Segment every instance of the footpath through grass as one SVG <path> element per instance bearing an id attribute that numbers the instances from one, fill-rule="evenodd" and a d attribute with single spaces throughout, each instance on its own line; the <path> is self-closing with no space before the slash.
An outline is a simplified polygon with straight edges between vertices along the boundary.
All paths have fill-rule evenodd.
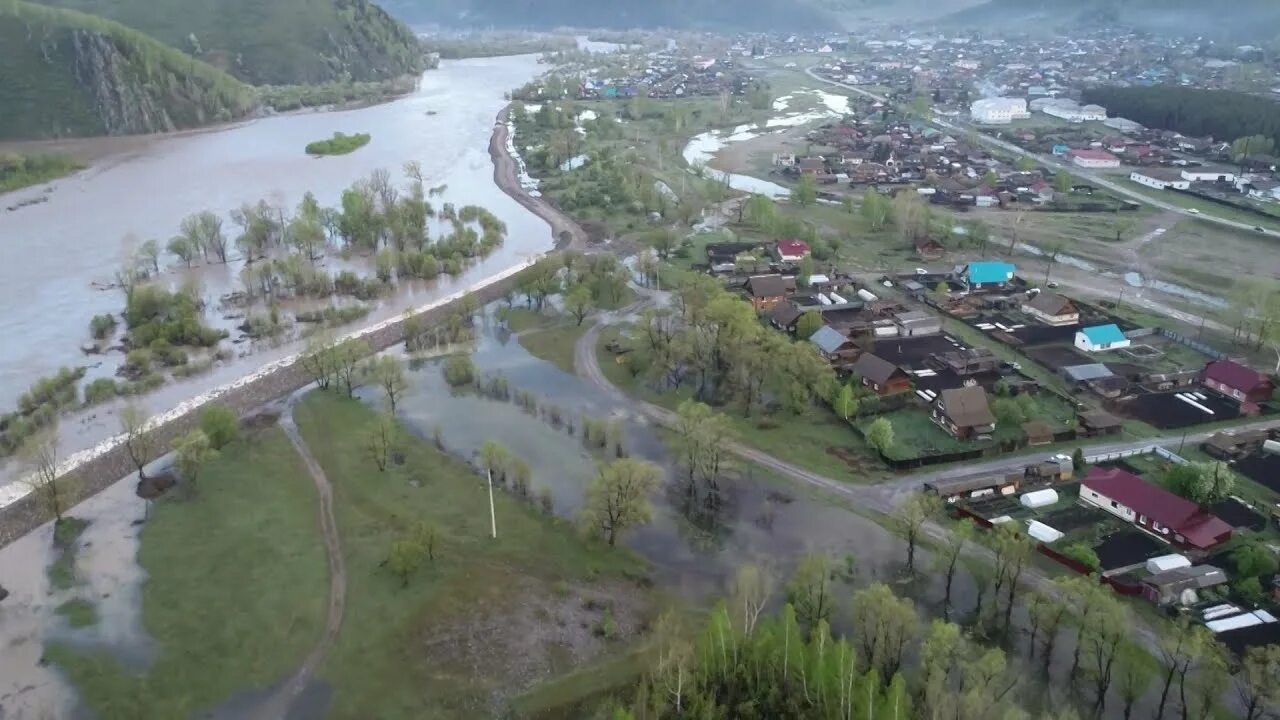
<path id="1" fill-rule="evenodd" d="M 143 626 L 159 649 L 154 664 L 138 676 L 108 655 L 55 644 L 46 656 L 65 672 L 87 707 L 101 719 L 182 718 L 217 706 L 241 692 L 268 687 L 294 670 L 321 634 L 328 589 L 326 562 L 317 522 L 315 488 L 283 432 L 274 427 L 228 447 L 202 472 L 198 491 L 189 497 L 180 489 L 154 503 L 142 533 L 138 561 L 148 574 L 142 593 Z M 60 609 L 73 625 L 94 624 L 91 608 L 69 604 Z"/>
<path id="2" fill-rule="evenodd" d="M 312 393 L 295 409 L 300 431 L 334 486 L 336 515 L 343 543 L 349 577 L 348 601 L 342 633 L 320 674 L 333 688 L 333 703 L 328 718 L 431 718 L 494 717 L 503 701 L 546 677 L 567 670 L 595 652 L 620 651 L 590 630 L 601 625 L 606 612 L 623 624 L 624 606 L 643 605 L 648 596 L 633 579 L 645 574 L 644 563 L 627 551 L 584 540 L 574 528 L 501 491 L 495 493 L 498 539 L 491 539 L 488 497 L 480 477 L 465 463 L 413 438 L 402 440 L 404 462 L 380 473 L 365 451 L 364 434 L 376 416 L 367 406 L 327 393 Z M 391 545 L 422 523 L 436 530 L 435 559 L 424 561 L 405 586 L 383 565 Z"/>

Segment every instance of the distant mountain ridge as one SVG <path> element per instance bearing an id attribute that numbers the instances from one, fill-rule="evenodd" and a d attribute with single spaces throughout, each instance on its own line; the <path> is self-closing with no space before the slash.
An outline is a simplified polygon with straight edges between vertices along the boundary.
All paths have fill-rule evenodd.
<path id="1" fill-rule="evenodd" d="M 439 24 L 452 27 L 549 29 L 559 27 L 610 28 L 663 28 L 741 31 L 841 29 L 825 11 L 799 0 L 585 0 L 386 0 L 385 5 L 392 12 L 410 24 Z"/>
<path id="2" fill-rule="evenodd" d="M 157 132 L 187 128 L 243 117 L 255 107 L 254 90 L 220 70 L 194 59 L 131 28 L 87 14 L 16 0 L 0 0 L 0 140 Z"/>
<path id="3" fill-rule="evenodd" d="M 425 62 L 419 41 L 410 29 L 369 0 L 35 0 L 43 4 L 76 10 L 122 23 L 253 84 L 294 84 L 352 80 L 361 81 L 384 80 L 424 71 Z"/>
<path id="4" fill-rule="evenodd" d="M 1280 0 L 1231 0 L 1226 3 L 1215 3 L 1202 0 L 1080 0 L 1073 2 L 1058 0 L 990 0 L 984 3 L 947 16 L 940 21 L 946 25 L 1006 31 L 1024 29 L 1031 31 L 1053 30 L 1071 26 L 1118 24 L 1149 32 L 1186 36 L 1199 36 L 1246 41 L 1271 41 L 1280 33 Z"/>

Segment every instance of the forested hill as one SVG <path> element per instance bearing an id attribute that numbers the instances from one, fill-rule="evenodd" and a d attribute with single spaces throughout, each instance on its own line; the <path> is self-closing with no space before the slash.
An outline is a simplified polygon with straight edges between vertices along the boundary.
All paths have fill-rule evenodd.
<path id="1" fill-rule="evenodd" d="M 839 29 L 826 13 L 800 0 L 422 0 L 386 0 L 386 7 L 410 24 L 438 23 L 446 26 L 545 29 L 564 26 L 591 28 L 686 28 L 716 30 Z"/>
<path id="2" fill-rule="evenodd" d="M 254 91 L 227 74 L 123 25 L 82 13 L 37 5 L 19 0 L 0 0 L 0 140 L 110 134 L 134 134 L 186 128 L 242 117 L 253 108 Z"/>
<path id="3" fill-rule="evenodd" d="M 218 67 L 251 84 L 283 84 L 316 83 L 347 79 L 360 81 L 383 80 L 421 72 L 426 64 L 416 36 L 405 26 L 369 0 L 37 0 L 46 4 L 69 8 L 115 20 Z"/>
<path id="4" fill-rule="evenodd" d="M 1074 0 L 1070 3 L 1059 0 L 989 0 L 983 4 L 943 17 L 943 24 L 986 30 L 1009 31 L 1061 30 L 1071 27 L 1102 27 L 1118 24 L 1140 30 L 1175 35 L 1191 35 L 1215 38 L 1262 41 L 1274 40 L 1280 27 L 1280 0 L 1232 0 L 1228 3 L 1215 3 L 1202 0 Z"/>
<path id="5" fill-rule="evenodd" d="M 1228 143 L 1246 136 L 1262 135 L 1271 138 L 1280 146 L 1280 104 L 1271 99 L 1232 91 L 1199 89 L 1176 86 L 1153 86 L 1149 87 L 1103 87 L 1087 89 L 1082 96 L 1085 101 L 1105 106 L 1111 115 L 1124 117 L 1156 129 L 1170 130 L 1197 137 L 1211 136 L 1216 140 Z"/>

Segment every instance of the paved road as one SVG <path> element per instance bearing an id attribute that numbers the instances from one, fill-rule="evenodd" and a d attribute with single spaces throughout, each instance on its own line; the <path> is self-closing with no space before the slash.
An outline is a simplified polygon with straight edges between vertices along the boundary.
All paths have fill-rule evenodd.
<path id="1" fill-rule="evenodd" d="M 1154 198 L 1121 185 L 1104 176 L 1076 166 L 1067 164 L 1055 157 L 1040 155 L 1025 150 L 1011 143 L 978 132 L 980 142 L 1020 156 L 1030 158 L 1050 167 L 1061 169 L 1124 197 L 1176 214 L 1235 229 L 1256 232 L 1255 225 L 1203 213 L 1193 213 L 1180 206 Z M 886 103 L 893 103 L 891 99 L 856 86 L 822 77 L 810 66 L 805 72 L 817 81 L 842 88 L 863 96 Z M 931 121 L 939 127 L 954 132 L 964 132 L 974 127 L 968 124 L 935 118 Z M 1259 234 L 1280 239 L 1280 232 L 1264 229 Z"/>

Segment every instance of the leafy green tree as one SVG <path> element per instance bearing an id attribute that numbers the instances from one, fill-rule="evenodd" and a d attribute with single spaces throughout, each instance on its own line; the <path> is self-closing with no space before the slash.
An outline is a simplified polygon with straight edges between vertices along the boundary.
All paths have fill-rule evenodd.
<path id="1" fill-rule="evenodd" d="M 1234 684 L 1242 706 L 1245 712 L 1244 720 L 1259 720 L 1275 710 L 1280 704 L 1280 683 L 1276 682 L 1280 674 L 1280 645 L 1251 646 L 1244 654 L 1241 669 L 1234 677 Z"/>
<path id="2" fill-rule="evenodd" d="M 882 454 L 885 454 L 894 447 L 895 441 L 894 432 L 890 419 L 881 416 L 871 423 L 866 434 L 868 443 Z"/>
<path id="3" fill-rule="evenodd" d="M 576 320 L 577 325 L 581 326 L 586 317 L 590 313 L 594 303 L 590 289 L 584 284 L 577 284 L 564 295 L 564 303 L 566 308 Z"/>
<path id="4" fill-rule="evenodd" d="M 915 554 L 918 538 L 925 524 L 941 514 L 941 506 L 936 496 L 919 492 L 911 495 L 896 508 L 893 514 L 894 524 L 907 542 L 907 572 L 914 574 L 915 568 Z"/>
<path id="5" fill-rule="evenodd" d="M 648 523 L 652 517 L 652 507 L 648 498 L 659 486 L 663 472 L 658 466 L 648 461 L 632 458 L 623 458 L 597 466 L 595 475 L 587 486 L 585 500 L 580 513 L 581 522 L 588 531 L 604 538 L 611 547 L 621 535 L 631 528 Z"/>
<path id="6" fill-rule="evenodd" d="M 823 323 L 821 315 L 817 311 L 810 310 L 801 315 L 796 322 L 796 335 L 797 339 L 805 340 L 812 336 L 816 331 L 822 327 Z"/>
<path id="7" fill-rule="evenodd" d="M 884 228 L 890 216 L 890 210 L 889 201 L 882 195 L 873 189 L 868 188 L 863 194 L 860 206 L 860 215 L 866 221 L 868 228 L 873 231 L 879 231 Z"/>
<path id="8" fill-rule="evenodd" d="M 459 387 L 471 384 L 475 380 L 476 371 L 475 366 L 469 356 L 462 354 L 456 354 L 450 356 L 446 361 L 444 367 L 444 376 L 447 383 L 452 387 Z"/>
<path id="9" fill-rule="evenodd" d="M 210 438 L 201 430 L 197 429 L 177 438 L 173 442 L 172 447 L 175 453 L 175 464 L 182 478 L 195 487 L 201 470 L 211 459 L 217 455 L 217 450 L 213 448 Z"/>
<path id="10" fill-rule="evenodd" d="M 860 647 L 862 657 L 868 666 L 884 677 L 892 677 L 900 671 L 907 650 L 920 632 L 920 620 L 910 600 L 897 597 L 888 586 L 882 583 L 876 583 L 854 593 L 851 614 L 853 636 Z"/>
<path id="11" fill-rule="evenodd" d="M 771 226 L 777 215 L 776 205 L 772 199 L 764 195 L 754 194 L 743 203 L 745 220 L 758 229 L 765 229 Z"/>
<path id="12" fill-rule="evenodd" d="M 945 576 L 943 605 L 944 619 L 949 620 L 954 578 L 961 557 L 965 549 L 972 540 L 974 533 L 974 525 L 966 519 L 963 520 L 949 528 L 949 532 L 945 533 L 942 549 L 934 555 L 936 562 Z"/>
<path id="13" fill-rule="evenodd" d="M 202 410 L 200 416 L 200 430 L 206 437 L 212 449 L 216 451 L 225 447 L 239 438 L 239 427 L 237 415 L 227 406 L 220 404 L 212 404 Z"/>
<path id="14" fill-rule="evenodd" d="M 1072 186 L 1072 179 L 1069 173 L 1064 170 L 1060 170 L 1055 173 L 1054 180 L 1054 189 L 1059 193 L 1065 194 L 1070 193 Z"/>
<path id="15" fill-rule="evenodd" d="M 838 416 L 847 421 L 852 417 L 856 415 L 859 407 L 859 401 L 855 394 L 851 384 L 845 384 L 840 386 L 835 396 L 832 401 L 832 407 Z"/>
<path id="16" fill-rule="evenodd" d="M 804 555 L 798 563 L 786 588 L 787 600 L 795 609 L 796 618 L 801 627 L 811 630 L 828 621 L 835 600 L 833 595 L 832 586 L 833 569 L 830 556 L 818 553 Z"/>
<path id="17" fill-rule="evenodd" d="M 1275 554 L 1263 544 L 1256 542 L 1251 542 L 1239 546 L 1231 552 L 1230 557 L 1236 577 L 1269 577 L 1280 570 Z"/>
<path id="18" fill-rule="evenodd" d="M 792 198 L 800 207 L 806 207 L 816 202 L 817 196 L 817 191 L 816 184 L 812 175 L 801 175 L 792 193 Z"/>

